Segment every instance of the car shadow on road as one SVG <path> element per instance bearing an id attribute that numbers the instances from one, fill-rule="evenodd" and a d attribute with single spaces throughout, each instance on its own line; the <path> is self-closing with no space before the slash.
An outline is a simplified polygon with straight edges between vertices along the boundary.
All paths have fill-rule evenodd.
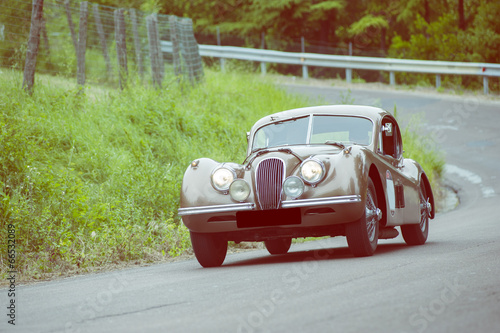
<path id="1" fill-rule="evenodd" d="M 224 264 L 223 267 L 251 266 L 252 265 L 280 264 L 297 262 L 312 261 L 342 260 L 349 259 L 354 260 L 363 258 L 358 258 L 353 256 L 348 247 L 334 247 L 330 248 L 314 249 L 303 251 L 292 251 L 286 254 L 280 255 L 274 255 L 266 254 L 260 257 L 242 260 Z M 375 257 L 394 254 L 395 252 L 406 251 L 412 251 L 418 247 L 409 246 L 404 243 L 393 243 L 385 244 L 379 244 L 374 255 Z M 427 246 L 431 245 L 433 243 L 427 243 Z"/>

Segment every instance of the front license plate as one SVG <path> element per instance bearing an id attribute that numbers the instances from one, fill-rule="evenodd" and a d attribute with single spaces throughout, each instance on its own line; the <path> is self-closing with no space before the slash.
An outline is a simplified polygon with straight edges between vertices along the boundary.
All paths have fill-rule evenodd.
<path id="1" fill-rule="evenodd" d="M 238 228 L 264 227 L 271 226 L 275 226 L 296 225 L 301 224 L 301 215 L 300 208 L 292 208 L 290 209 L 262 210 L 256 211 L 241 211 L 236 214 Z"/>

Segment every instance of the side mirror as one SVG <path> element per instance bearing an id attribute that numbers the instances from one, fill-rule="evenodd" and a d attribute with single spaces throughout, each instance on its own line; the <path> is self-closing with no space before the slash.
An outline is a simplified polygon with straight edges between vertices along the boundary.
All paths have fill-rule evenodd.
<path id="1" fill-rule="evenodd" d="M 247 145 L 249 143 L 250 133 L 251 132 L 246 132 Z"/>
<path id="2" fill-rule="evenodd" d="M 386 136 L 393 136 L 393 124 L 391 123 L 387 123 L 383 126 L 382 127 L 382 131 L 385 132 Z"/>

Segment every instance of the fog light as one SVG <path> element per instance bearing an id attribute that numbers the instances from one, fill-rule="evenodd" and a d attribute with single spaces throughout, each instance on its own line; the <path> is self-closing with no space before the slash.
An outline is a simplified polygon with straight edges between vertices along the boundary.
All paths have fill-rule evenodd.
<path id="1" fill-rule="evenodd" d="M 289 197 L 293 198 L 294 199 L 299 197 L 303 194 L 305 186 L 302 180 L 298 177 L 294 176 L 290 176 L 284 181 L 283 186 L 284 193 Z"/>
<path id="2" fill-rule="evenodd" d="M 243 202 L 244 201 L 249 197 L 250 193 L 250 187 L 246 181 L 242 179 L 237 179 L 232 182 L 232 183 L 229 188 L 229 192 L 232 199 L 239 202 Z"/>

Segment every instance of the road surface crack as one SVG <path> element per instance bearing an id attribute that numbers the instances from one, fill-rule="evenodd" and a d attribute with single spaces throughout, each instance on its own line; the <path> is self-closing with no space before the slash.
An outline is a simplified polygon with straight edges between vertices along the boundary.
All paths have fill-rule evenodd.
<path id="1" fill-rule="evenodd" d="M 176 303 L 172 303 L 168 304 L 158 305 L 146 308 L 133 311 L 124 312 L 120 313 L 110 314 L 98 316 L 95 317 L 87 320 L 81 321 L 81 323 L 88 321 L 94 321 L 96 320 L 109 318 L 123 316 L 138 313 L 144 312 L 156 309 L 182 304 L 186 303 L 188 302 L 178 302 Z"/>

